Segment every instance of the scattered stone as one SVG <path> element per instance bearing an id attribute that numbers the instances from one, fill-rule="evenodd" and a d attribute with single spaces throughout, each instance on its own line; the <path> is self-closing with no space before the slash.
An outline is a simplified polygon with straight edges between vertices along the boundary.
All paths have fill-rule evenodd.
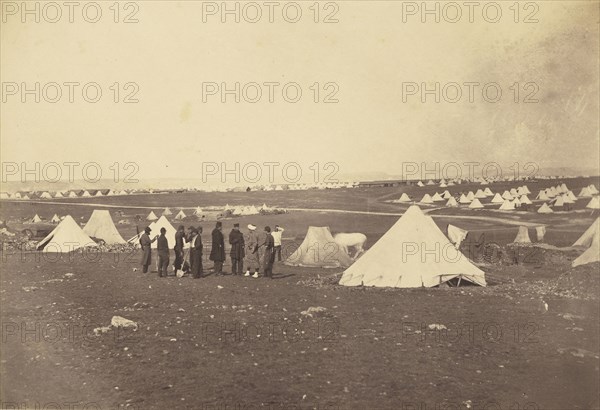
<path id="1" fill-rule="evenodd" d="M 310 317 L 318 316 L 327 310 L 326 308 L 322 307 L 310 307 L 306 310 L 301 312 L 301 315 L 305 316 Z"/>
<path id="2" fill-rule="evenodd" d="M 114 327 L 121 327 L 126 329 L 129 328 L 136 330 L 138 329 L 138 324 L 135 322 L 120 316 L 113 316 L 111 320 L 111 325 Z"/>

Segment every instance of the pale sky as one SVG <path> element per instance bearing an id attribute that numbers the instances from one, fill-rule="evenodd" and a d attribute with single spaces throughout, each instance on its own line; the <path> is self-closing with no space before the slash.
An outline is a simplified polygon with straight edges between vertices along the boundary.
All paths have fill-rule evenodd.
<path id="1" fill-rule="evenodd" d="M 503 14 L 498 23 L 485 22 L 480 8 L 475 10 L 473 23 L 468 22 L 468 8 L 463 8 L 462 22 L 434 22 L 432 16 L 423 24 L 419 14 L 402 17 L 402 2 L 380 1 L 336 1 L 338 23 L 314 23 L 313 2 L 299 2 L 303 13 L 297 24 L 284 21 L 280 6 L 275 9 L 274 23 L 269 23 L 267 6 L 259 23 L 222 21 L 220 15 L 202 17 L 203 2 L 140 1 L 134 24 L 114 23 L 113 2 L 102 3 L 102 17 L 98 23 L 85 23 L 80 9 L 75 9 L 74 23 L 69 23 L 67 7 L 58 23 L 32 21 L 21 23 L 21 14 L 3 4 L 1 43 L 2 116 L 0 120 L 2 162 L 94 161 L 103 164 L 137 162 L 141 178 L 201 177 L 201 162 L 298 162 L 305 169 L 313 163 L 336 162 L 341 173 L 380 172 L 400 174 L 403 161 L 454 161 L 537 162 L 542 167 L 576 166 L 598 168 L 599 158 L 599 9 L 597 1 L 537 1 L 538 11 L 521 9 L 518 23 L 514 22 L 513 2 L 499 2 Z M 263 96 L 260 102 L 221 103 L 219 94 L 202 99 L 203 82 L 233 83 L 297 82 L 303 91 L 299 103 L 284 102 L 280 87 L 275 90 L 275 103 L 268 103 L 268 87 L 262 86 Z M 80 86 L 75 89 L 75 103 L 68 103 L 68 87 L 61 85 L 62 98 L 58 103 L 34 102 L 32 94 L 24 104 L 19 93 L 10 96 L 10 82 L 34 87 L 34 83 L 97 82 L 102 90 L 102 100 L 95 104 L 84 102 Z M 403 96 L 403 83 L 461 83 L 462 100 L 434 102 L 432 96 L 423 104 L 419 95 Z M 475 88 L 475 102 L 469 102 L 465 82 L 496 83 L 503 89 L 499 103 L 489 103 L 482 99 L 481 86 Z M 338 103 L 313 102 L 312 84 L 336 83 Z M 122 89 L 127 82 L 138 84 L 137 104 L 114 103 L 111 87 L 116 81 L 121 84 L 120 101 L 133 89 Z M 511 87 L 515 82 L 521 85 L 518 104 Z M 522 102 L 535 88 L 537 103 Z M 538 23 L 523 23 L 526 16 L 534 11 Z M 320 19 L 335 9 L 321 5 Z M 120 20 L 131 12 L 122 2 Z M 322 100 L 332 88 L 319 92 Z M 47 18 L 53 18 L 54 10 L 47 10 Z"/>

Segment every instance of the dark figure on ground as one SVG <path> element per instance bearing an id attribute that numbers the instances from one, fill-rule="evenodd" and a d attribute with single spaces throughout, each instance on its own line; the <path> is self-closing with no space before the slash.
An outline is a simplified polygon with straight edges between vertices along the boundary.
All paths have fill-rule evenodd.
<path id="1" fill-rule="evenodd" d="M 275 254 L 274 239 L 271 233 L 271 229 L 268 225 L 264 229 L 266 233 L 265 246 L 264 254 L 263 256 L 264 276 L 273 279 L 273 266 L 275 258 Z"/>
<path id="2" fill-rule="evenodd" d="M 222 222 L 217 221 L 215 227 L 212 232 L 212 245 L 210 254 L 209 259 L 214 262 L 214 271 L 217 276 L 221 276 L 222 272 L 223 264 L 225 260 L 225 256 L 224 237 L 221 231 L 222 229 Z"/>
<path id="3" fill-rule="evenodd" d="M 183 225 L 180 225 L 175 235 L 175 240 L 174 253 L 175 251 L 174 269 L 175 273 L 182 269 L 184 258 L 184 242 L 185 234 Z"/>
<path id="4" fill-rule="evenodd" d="M 143 273 L 148 273 L 148 268 L 151 263 L 151 245 L 158 237 L 158 235 L 151 240 L 149 236 L 151 231 L 150 227 L 146 227 L 143 234 L 140 237 L 139 241 L 143 253 L 142 255 L 141 264 L 143 268 Z"/>
<path id="5" fill-rule="evenodd" d="M 230 255 L 232 263 L 232 275 L 242 275 L 243 271 L 243 260 L 245 256 L 245 246 L 244 235 L 240 232 L 239 227 L 239 223 L 235 223 L 233 228 L 229 235 L 229 243 L 231 244 L 231 248 Z"/>
<path id="6" fill-rule="evenodd" d="M 197 229 L 195 227 L 191 227 L 190 244 L 190 270 L 193 278 L 201 278 L 203 270 L 202 263 L 202 243 L 200 234 L 202 229 L 201 227 Z"/>
<path id="7" fill-rule="evenodd" d="M 164 227 L 160 229 L 160 235 L 157 240 L 158 266 L 158 277 L 165 277 L 169 274 L 167 273 L 169 262 L 169 248 L 168 241 L 165 235 L 167 230 Z"/>

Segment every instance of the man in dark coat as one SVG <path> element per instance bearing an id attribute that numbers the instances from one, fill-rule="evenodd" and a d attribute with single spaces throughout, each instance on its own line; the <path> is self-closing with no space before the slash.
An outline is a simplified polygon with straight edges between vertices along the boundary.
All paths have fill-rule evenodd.
<path id="1" fill-rule="evenodd" d="M 158 235 L 151 240 L 149 236 L 151 231 L 150 227 L 146 227 L 143 234 L 140 237 L 139 242 L 141 246 L 142 252 L 143 252 L 141 262 L 143 269 L 143 273 L 148 273 L 148 268 L 151 263 L 151 245 L 158 237 Z"/>
<path id="2" fill-rule="evenodd" d="M 174 269 L 176 274 L 182 267 L 184 259 L 184 240 L 185 234 L 183 225 L 180 225 L 175 235 L 175 244 L 174 248 L 175 254 Z"/>
<path id="3" fill-rule="evenodd" d="M 233 228 L 229 235 L 229 243 L 231 244 L 231 248 L 230 255 L 232 263 L 232 275 L 242 275 L 243 269 L 243 260 L 245 256 L 245 246 L 244 235 L 240 232 L 239 227 L 239 223 L 235 223 Z"/>
<path id="4" fill-rule="evenodd" d="M 264 276 L 273 279 L 273 272 L 272 272 L 275 256 L 274 239 L 271 233 L 271 228 L 267 225 L 264 230 L 266 234 L 265 243 L 264 241 L 265 246 L 263 256 Z"/>
<path id="5" fill-rule="evenodd" d="M 211 251 L 209 259 L 214 262 L 214 271 L 217 277 L 222 275 L 223 262 L 225 261 L 224 237 L 222 233 L 222 222 L 217 221 L 215 227 L 212 232 L 212 244 Z"/>
<path id="6" fill-rule="evenodd" d="M 201 278 L 203 269 L 202 264 L 202 243 L 200 233 L 200 231 L 194 227 L 191 227 L 190 248 L 190 270 L 193 278 Z"/>
<path id="7" fill-rule="evenodd" d="M 169 263 L 169 248 L 168 241 L 165 235 L 166 233 L 166 228 L 160 228 L 160 235 L 157 240 L 158 266 L 158 276 L 160 277 L 167 276 L 167 272 Z"/>

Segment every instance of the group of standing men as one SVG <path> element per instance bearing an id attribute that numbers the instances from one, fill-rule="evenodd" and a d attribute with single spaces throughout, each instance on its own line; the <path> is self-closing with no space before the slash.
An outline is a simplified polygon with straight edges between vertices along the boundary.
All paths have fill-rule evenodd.
<path id="1" fill-rule="evenodd" d="M 239 223 L 235 223 L 229 235 L 230 255 L 232 266 L 230 274 L 258 278 L 261 274 L 267 278 L 273 278 L 273 266 L 276 256 L 281 262 L 281 239 L 284 229 L 276 225 L 273 232 L 269 226 L 264 227 L 264 234 L 256 233 L 257 226 L 248 224 L 248 233 L 246 238 L 239 228 Z M 180 277 L 189 272 L 193 278 L 201 278 L 203 274 L 202 255 L 203 257 L 202 227 L 189 226 L 186 230 L 182 224 L 176 231 L 174 248 L 175 253 L 174 270 L 177 276 Z M 170 250 L 165 228 L 161 228 L 160 233 L 150 240 L 151 227 L 146 227 L 139 240 L 143 253 L 141 262 L 144 274 L 148 272 L 148 268 L 151 263 L 151 247 L 153 242 L 157 241 L 158 265 L 158 273 L 159 277 L 167 276 Z M 222 230 L 222 222 L 218 220 L 211 234 L 211 250 L 209 258 L 214 263 L 213 270 L 216 276 L 223 276 L 223 265 L 226 259 L 225 240 Z M 184 248 L 184 243 L 189 243 L 189 253 Z M 246 268 L 244 275 L 244 264 Z"/>

